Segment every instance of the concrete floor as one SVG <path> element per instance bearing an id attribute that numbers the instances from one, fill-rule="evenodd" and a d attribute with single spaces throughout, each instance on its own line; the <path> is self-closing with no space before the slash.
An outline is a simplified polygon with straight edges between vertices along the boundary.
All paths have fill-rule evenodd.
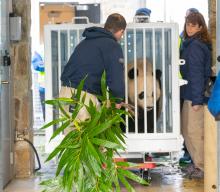
<path id="1" fill-rule="evenodd" d="M 40 180 L 38 178 L 34 177 L 33 178 L 27 179 L 16 179 L 11 182 L 5 189 L 4 192 L 39 192 L 41 191 L 39 186 L 38 184 Z"/>
<path id="2" fill-rule="evenodd" d="M 150 186 L 144 186 L 133 183 L 132 184 L 136 190 L 138 192 L 145 192 L 143 191 L 152 192 L 203 192 L 203 180 L 191 180 L 184 178 L 180 171 L 172 168 L 160 168 L 152 171 L 151 175 L 152 179 Z M 40 192 L 41 190 L 38 184 L 42 178 L 42 176 L 35 176 L 35 177 L 28 179 L 17 179 L 12 181 L 4 191 L 5 192 Z M 126 192 L 126 190 L 122 188 L 122 192 Z"/>
<path id="3" fill-rule="evenodd" d="M 146 186 L 140 185 L 133 183 L 132 184 L 137 192 L 194 192 L 203 192 L 203 180 L 192 180 L 185 178 L 178 167 L 175 168 L 171 167 L 166 167 L 157 167 L 151 171 L 151 176 L 152 180 L 150 186 Z M 5 188 L 4 192 L 39 192 L 42 190 L 39 185 L 41 181 L 46 179 L 51 178 L 55 175 L 56 165 L 56 161 L 51 161 L 47 164 L 43 163 L 47 156 L 44 152 L 44 148 L 45 138 L 37 136 L 35 139 L 34 143 L 37 150 L 40 155 L 42 167 L 41 170 L 36 173 L 36 175 L 29 179 L 15 179 Z M 126 190 L 122 188 L 122 192 L 126 192 Z M 36 166 L 37 168 L 37 161 Z"/>

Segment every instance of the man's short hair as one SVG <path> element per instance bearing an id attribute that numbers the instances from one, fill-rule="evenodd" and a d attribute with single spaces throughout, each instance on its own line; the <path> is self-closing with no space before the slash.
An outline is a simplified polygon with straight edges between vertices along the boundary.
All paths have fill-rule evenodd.
<path id="1" fill-rule="evenodd" d="M 115 33 L 119 31 L 120 30 L 125 30 L 127 23 L 126 25 L 126 21 L 125 18 L 121 15 L 117 13 L 116 13 L 109 15 L 105 23 L 104 28 L 109 31 L 113 33 Z"/>

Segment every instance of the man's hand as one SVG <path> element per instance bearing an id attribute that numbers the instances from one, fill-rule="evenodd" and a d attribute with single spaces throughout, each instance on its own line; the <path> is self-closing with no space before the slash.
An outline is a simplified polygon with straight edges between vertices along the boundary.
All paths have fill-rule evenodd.
<path id="1" fill-rule="evenodd" d="M 115 107 L 118 109 L 120 109 L 122 107 L 123 103 L 123 102 L 119 103 L 116 103 Z"/>
<path id="2" fill-rule="evenodd" d="M 134 113 L 135 107 L 133 105 L 122 102 L 120 103 L 115 105 L 115 106 L 117 109 L 121 109 L 121 107 L 124 107 L 124 109 L 127 109 L 132 116 L 135 116 L 135 111 Z"/>
<path id="3" fill-rule="evenodd" d="M 220 121 L 220 112 L 215 118 L 216 121 Z"/>
<path id="4" fill-rule="evenodd" d="M 196 105 L 192 106 L 192 107 L 194 111 L 198 111 L 202 106 L 203 105 Z"/>

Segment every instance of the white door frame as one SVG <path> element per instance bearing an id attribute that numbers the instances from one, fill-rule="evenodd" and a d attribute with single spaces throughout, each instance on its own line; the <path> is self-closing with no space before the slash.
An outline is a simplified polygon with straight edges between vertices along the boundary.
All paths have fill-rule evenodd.
<path id="1" fill-rule="evenodd" d="M 13 151 L 14 149 L 14 142 L 13 131 L 11 123 L 11 114 L 13 114 L 11 110 L 11 103 L 12 99 L 11 94 L 11 86 L 12 88 L 11 81 L 11 67 L 3 65 L 4 61 L 3 56 L 5 56 L 5 51 L 9 52 L 10 46 L 9 35 L 9 16 L 11 1 L 1 1 L 0 7 L 1 13 L 0 18 L 1 22 L 0 23 L 1 29 L 0 36 L 1 34 L 0 51 L 0 138 L 1 136 L 0 150 L 1 154 L 0 155 L 1 176 L 0 191 L 2 191 L 2 187 L 6 186 L 12 179 L 14 175 L 13 171 L 14 163 Z"/>

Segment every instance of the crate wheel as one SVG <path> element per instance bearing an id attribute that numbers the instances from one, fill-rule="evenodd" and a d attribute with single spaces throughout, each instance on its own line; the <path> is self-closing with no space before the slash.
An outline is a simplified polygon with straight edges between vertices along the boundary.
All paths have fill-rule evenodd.
<path id="1" fill-rule="evenodd" d="M 141 175 L 143 179 L 149 182 L 151 181 L 150 170 L 151 169 L 143 170 L 142 168 L 141 173 Z"/>

